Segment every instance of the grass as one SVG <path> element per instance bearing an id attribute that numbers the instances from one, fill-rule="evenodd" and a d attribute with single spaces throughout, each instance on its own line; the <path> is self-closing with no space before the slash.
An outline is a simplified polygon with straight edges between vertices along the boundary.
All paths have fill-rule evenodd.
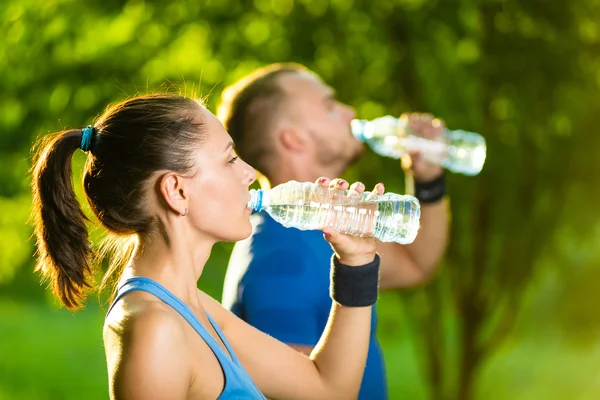
<path id="1" fill-rule="evenodd" d="M 20 304 L 4 300 L 0 302 L 0 399 L 21 399 L 34 400 L 57 399 L 87 399 L 91 400 L 107 398 L 107 377 L 101 336 L 103 319 L 103 312 L 96 306 L 77 313 L 54 309 L 48 306 Z"/>

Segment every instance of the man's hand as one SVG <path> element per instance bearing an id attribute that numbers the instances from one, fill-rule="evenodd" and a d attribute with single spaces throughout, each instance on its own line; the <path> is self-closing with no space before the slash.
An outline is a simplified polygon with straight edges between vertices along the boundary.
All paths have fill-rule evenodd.
<path id="1" fill-rule="evenodd" d="M 445 125 L 440 119 L 434 118 L 431 114 L 425 113 L 405 113 L 399 117 L 407 122 L 410 129 L 421 137 L 434 140 L 440 137 L 444 131 Z M 432 164 L 423 159 L 422 155 L 418 151 L 408 152 L 408 157 L 402 157 L 402 165 L 403 169 L 411 169 L 413 177 L 416 181 L 421 181 L 425 182 L 433 180 L 443 173 L 443 169 L 441 166 Z"/>

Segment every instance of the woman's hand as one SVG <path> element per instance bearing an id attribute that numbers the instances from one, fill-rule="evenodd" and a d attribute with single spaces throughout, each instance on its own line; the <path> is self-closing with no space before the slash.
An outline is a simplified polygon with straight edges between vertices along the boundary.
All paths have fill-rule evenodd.
<path id="1" fill-rule="evenodd" d="M 325 238 L 332 246 L 340 263 L 351 266 L 360 266 L 372 262 L 375 256 L 376 250 L 376 239 L 372 237 L 363 237 L 341 234 L 331 227 L 327 226 L 322 229 Z M 331 180 L 327 178 L 319 178 L 316 183 L 321 186 L 339 190 L 350 190 L 347 197 L 355 197 L 360 198 L 365 189 L 364 185 L 359 182 L 355 182 L 350 187 L 347 181 L 338 178 Z M 374 195 L 381 195 L 384 191 L 384 184 L 378 183 L 372 193 Z"/>

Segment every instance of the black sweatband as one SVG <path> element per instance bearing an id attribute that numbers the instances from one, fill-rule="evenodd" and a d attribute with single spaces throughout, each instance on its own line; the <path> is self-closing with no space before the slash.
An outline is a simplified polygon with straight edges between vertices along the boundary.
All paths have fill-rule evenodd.
<path id="1" fill-rule="evenodd" d="M 339 263 L 335 255 L 332 258 L 330 294 L 332 299 L 343 306 L 352 307 L 363 307 L 372 305 L 377 301 L 378 295 L 379 268 L 380 262 L 379 255 L 376 254 L 374 260 L 367 264 L 360 266 L 350 266 Z"/>
<path id="2" fill-rule="evenodd" d="M 446 193 L 445 174 L 441 174 L 439 177 L 433 180 L 425 182 L 415 180 L 414 186 L 415 190 L 415 197 L 422 203 L 433 203 L 441 200 Z"/>

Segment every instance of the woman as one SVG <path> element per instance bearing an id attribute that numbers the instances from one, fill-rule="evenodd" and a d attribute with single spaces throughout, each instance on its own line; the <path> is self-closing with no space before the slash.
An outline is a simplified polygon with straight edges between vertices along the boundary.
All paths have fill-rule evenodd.
<path id="1" fill-rule="evenodd" d="M 103 334 L 107 360 L 111 399 L 261 399 L 264 395 L 277 399 L 331 399 L 356 397 L 364 368 L 369 336 L 371 308 L 377 297 L 378 258 L 374 239 L 344 236 L 327 227 L 322 231 L 337 253 L 332 262 L 332 296 L 334 300 L 328 326 L 310 358 L 251 327 L 226 310 L 216 301 L 197 289 L 196 285 L 214 244 L 219 241 L 235 241 L 248 237 L 251 231 L 248 188 L 255 179 L 255 170 L 234 155 L 232 140 L 217 119 L 196 101 L 178 95 L 160 94 L 128 99 L 108 109 L 95 124 L 84 129 L 63 131 L 42 140 L 33 171 L 33 214 L 39 254 L 37 269 L 50 278 L 54 292 L 68 309 L 78 309 L 85 296 L 84 290 L 91 287 L 92 262 L 85 217 L 75 196 L 71 182 L 71 157 L 79 147 L 88 154 L 83 179 L 84 192 L 94 214 L 113 240 L 112 245 L 120 256 L 113 260 L 107 275 L 116 275 L 120 281 L 117 295 L 107 315 Z M 321 178 L 319 184 L 344 189 L 348 188 L 346 181 Z M 362 185 L 356 184 L 349 189 L 363 191 Z M 379 184 L 375 191 L 383 194 L 383 185 Z"/>

